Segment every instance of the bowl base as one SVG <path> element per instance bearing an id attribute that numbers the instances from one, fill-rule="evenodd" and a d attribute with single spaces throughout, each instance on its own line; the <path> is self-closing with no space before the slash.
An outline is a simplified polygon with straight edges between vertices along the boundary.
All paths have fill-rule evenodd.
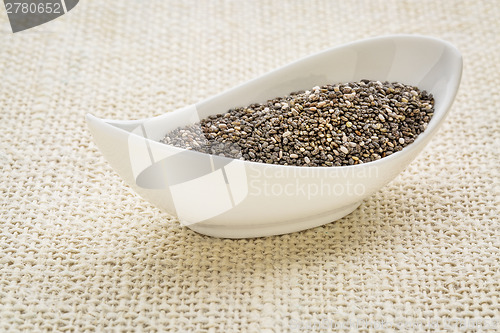
<path id="1" fill-rule="evenodd" d="M 203 224 L 203 223 L 188 225 L 187 227 L 198 233 L 210 236 L 224 238 L 245 238 L 262 237 L 285 234 L 304 230 L 320 226 L 337 220 L 353 212 L 361 203 L 360 201 L 353 204 L 320 214 L 298 219 L 285 221 L 277 223 L 249 225 L 238 225 L 234 226 Z"/>

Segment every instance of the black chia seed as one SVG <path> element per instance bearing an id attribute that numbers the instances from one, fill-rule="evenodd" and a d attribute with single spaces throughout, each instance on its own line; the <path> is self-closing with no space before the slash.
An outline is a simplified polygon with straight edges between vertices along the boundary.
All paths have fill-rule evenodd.
<path id="1" fill-rule="evenodd" d="M 210 116 L 196 124 L 176 129 L 165 136 L 161 141 L 163 143 L 200 152 L 263 163 L 299 166 L 342 166 L 370 162 L 393 154 L 415 141 L 418 135 L 425 130 L 434 112 L 434 100 L 432 95 L 415 87 L 396 82 L 392 83 L 366 80 L 314 87 L 310 90 L 294 92 L 287 96 L 274 98 L 262 104 L 258 103 L 229 110 L 225 113 Z"/>

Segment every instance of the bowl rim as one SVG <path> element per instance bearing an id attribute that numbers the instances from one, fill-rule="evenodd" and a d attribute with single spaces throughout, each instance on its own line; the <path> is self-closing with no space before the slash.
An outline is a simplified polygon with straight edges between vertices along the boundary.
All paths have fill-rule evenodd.
<path id="1" fill-rule="evenodd" d="M 87 119 L 99 120 L 109 125 L 113 123 L 130 124 L 136 123 L 139 124 L 148 121 L 153 121 L 156 119 L 175 112 L 182 112 L 192 106 L 196 107 L 201 104 L 211 100 L 216 99 L 230 91 L 240 88 L 248 84 L 279 71 L 284 70 L 298 63 L 311 58 L 361 44 L 393 39 L 408 39 L 439 43 L 446 49 L 451 52 L 457 61 L 457 74 L 455 80 L 451 80 L 448 84 L 452 85 L 451 93 L 444 100 L 440 101 L 440 107 L 434 113 L 425 130 L 419 134 L 415 140 L 401 150 L 376 160 L 352 165 L 332 166 L 301 166 L 276 164 L 237 159 L 199 152 L 166 144 L 113 126 L 117 130 L 125 132 L 129 135 L 132 135 L 140 137 L 155 145 L 165 146 L 180 152 L 184 152 L 188 151 L 195 154 L 199 154 L 211 156 L 215 158 L 232 161 L 238 161 L 253 167 L 314 169 L 319 171 L 377 167 L 390 162 L 412 152 L 419 147 L 420 143 L 430 136 L 432 136 L 442 123 L 450 109 L 454 101 L 460 85 L 463 68 L 463 59 L 461 53 L 454 45 L 447 41 L 433 37 L 415 34 L 392 34 L 362 39 L 334 46 L 298 59 L 251 79 L 225 90 L 220 93 L 210 96 L 196 103 L 153 117 L 136 120 L 117 120 L 97 118 L 91 114 L 87 114 Z M 388 82 L 386 80 L 379 82 Z"/>

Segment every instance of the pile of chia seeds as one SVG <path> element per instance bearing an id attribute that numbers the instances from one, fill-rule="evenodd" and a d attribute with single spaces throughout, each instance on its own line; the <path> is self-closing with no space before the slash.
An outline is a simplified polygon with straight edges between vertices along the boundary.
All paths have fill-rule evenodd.
<path id="1" fill-rule="evenodd" d="M 392 83 L 366 80 L 314 87 L 310 90 L 294 92 L 287 96 L 274 98 L 264 103 L 231 109 L 224 113 L 210 116 L 196 124 L 176 129 L 165 136 L 161 141 L 163 143 L 200 152 L 263 163 L 299 166 L 343 166 L 369 162 L 388 156 L 410 144 L 424 131 L 434 112 L 434 100 L 432 95 L 415 87 L 396 82 Z"/>

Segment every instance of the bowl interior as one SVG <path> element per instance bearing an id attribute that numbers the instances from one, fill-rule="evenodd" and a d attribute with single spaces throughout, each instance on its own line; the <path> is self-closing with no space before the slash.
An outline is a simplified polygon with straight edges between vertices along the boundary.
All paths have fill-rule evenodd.
<path id="1" fill-rule="evenodd" d="M 435 98 L 435 114 L 427 130 L 432 131 L 442 119 L 451 105 L 457 91 L 461 76 L 462 62 L 461 55 L 451 44 L 433 38 L 414 36 L 388 36 L 351 43 L 319 53 L 297 61 L 194 105 L 190 106 L 179 112 L 174 112 L 150 119 L 144 123 L 144 133 L 148 138 L 156 141 L 161 139 L 167 132 L 181 126 L 194 123 L 211 115 L 225 112 L 229 109 L 267 101 L 272 98 L 286 95 L 293 91 L 308 89 L 314 86 L 342 82 L 358 81 L 362 79 L 396 82 L 414 85 L 433 94 Z"/>

